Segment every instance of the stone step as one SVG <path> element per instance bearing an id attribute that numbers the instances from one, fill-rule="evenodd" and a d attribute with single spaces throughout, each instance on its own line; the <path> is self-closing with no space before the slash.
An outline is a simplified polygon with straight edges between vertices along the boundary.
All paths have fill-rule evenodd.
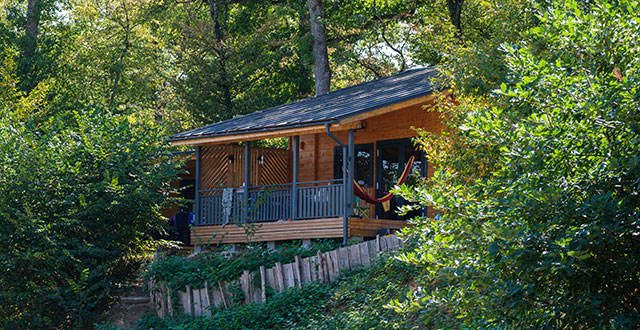
<path id="1" fill-rule="evenodd" d="M 127 297 L 121 297 L 120 300 L 121 303 L 130 304 L 137 304 L 148 303 L 150 302 L 150 298 L 146 296 L 131 296 Z"/>

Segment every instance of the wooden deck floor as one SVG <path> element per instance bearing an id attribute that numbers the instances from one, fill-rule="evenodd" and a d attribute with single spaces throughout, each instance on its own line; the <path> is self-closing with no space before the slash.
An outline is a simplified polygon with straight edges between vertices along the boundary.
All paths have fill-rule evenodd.
<path id="1" fill-rule="evenodd" d="M 240 243 L 264 241 L 271 241 L 324 238 L 340 238 L 343 234 L 343 218 L 330 218 L 328 219 L 302 220 L 282 222 L 270 222 L 240 226 L 233 224 L 229 224 L 223 227 L 218 225 L 200 226 L 194 228 L 191 235 L 191 243 L 196 245 L 230 243 Z M 356 218 L 349 218 L 349 236 L 375 237 L 379 230 L 386 228 L 399 229 L 410 225 L 405 221 Z"/>

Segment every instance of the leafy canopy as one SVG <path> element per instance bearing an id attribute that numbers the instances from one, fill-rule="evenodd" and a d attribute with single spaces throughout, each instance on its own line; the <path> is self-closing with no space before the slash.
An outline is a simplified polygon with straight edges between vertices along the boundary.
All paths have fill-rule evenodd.
<path id="1" fill-rule="evenodd" d="M 0 72 L 6 79 L 0 91 L 0 171 L 0 257 L 0 328 L 89 328 L 113 301 L 128 282 L 134 279 L 139 261 L 136 260 L 150 240 L 150 231 L 161 224 L 160 210 L 169 199 L 170 184 L 177 176 L 176 163 L 160 155 L 166 152 L 165 145 L 158 137 L 159 129 L 127 117 L 100 113 L 89 110 L 46 119 L 36 118 L 41 108 L 46 107 L 44 87 L 37 87 L 27 94 L 17 91 L 12 62 L 6 58 Z"/>
<path id="2" fill-rule="evenodd" d="M 439 170 L 434 177 L 415 189 L 402 188 L 405 198 L 435 206 L 442 215 L 433 220 L 424 220 L 407 234 L 416 244 L 415 250 L 404 255 L 406 261 L 422 265 L 429 271 L 412 301 L 420 306 L 396 302 L 398 311 L 421 309 L 428 317 L 428 323 L 439 327 L 504 328 L 630 328 L 640 323 L 638 286 L 640 275 L 640 154 L 640 94 L 638 87 L 640 68 L 640 9 L 635 1 L 597 1 L 587 4 L 566 0 L 537 10 L 538 25 L 523 33 L 520 41 L 501 44 L 506 72 L 504 82 L 489 95 L 466 93 L 442 108 L 449 128 L 440 138 L 423 131 L 420 141 Z"/>

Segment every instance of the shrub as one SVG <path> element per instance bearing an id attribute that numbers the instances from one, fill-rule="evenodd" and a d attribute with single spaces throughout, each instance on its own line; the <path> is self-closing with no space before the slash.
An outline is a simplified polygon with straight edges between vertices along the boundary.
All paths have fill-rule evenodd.
<path id="1" fill-rule="evenodd" d="M 414 279 L 420 274 L 420 268 L 414 265 L 406 263 L 391 257 L 386 256 L 379 259 L 369 268 L 348 274 L 335 284 L 336 287 L 323 303 L 326 307 L 321 311 L 303 322 L 297 322 L 296 326 L 290 329 L 363 329 L 409 329 L 420 328 L 417 322 L 417 315 L 410 313 L 399 314 L 387 306 L 392 299 L 406 300 L 406 294 L 414 283 Z"/>
<path id="2" fill-rule="evenodd" d="M 88 112 L 68 114 L 39 124 L 28 117 L 42 102 L 29 102 L 29 96 L 21 96 L 13 89 L 14 97 L 3 95 L 0 108 L 0 224 L 0 328 L 90 328 L 128 282 L 134 278 L 139 264 L 136 258 L 150 238 L 147 234 L 153 227 L 159 227 L 162 219 L 159 212 L 169 196 L 171 182 L 177 177 L 177 166 L 164 157 L 151 157 L 166 152 L 154 127 L 132 121 L 125 117 Z"/>
<path id="3" fill-rule="evenodd" d="M 136 329 L 145 330 L 152 328 L 158 330 L 167 329 L 176 330 L 180 329 L 225 330 L 248 329 L 258 330 L 265 329 L 289 329 L 292 323 L 303 321 L 311 315 L 315 315 L 324 307 L 323 303 L 331 289 L 327 286 L 322 284 L 309 284 L 300 289 L 294 288 L 287 289 L 281 293 L 276 294 L 265 303 L 254 303 L 246 305 L 239 305 L 226 310 L 217 310 L 209 317 L 194 317 L 182 315 L 160 319 L 154 316 L 148 316 L 139 321 Z"/>
<path id="4" fill-rule="evenodd" d="M 456 106 L 445 108 L 449 130 L 444 136 L 434 138 L 424 133 L 421 142 L 440 171 L 422 187 L 401 190 L 407 199 L 435 206 L 442 216 L 424 222 L 407 233 L 417 244 L 417 248 L 403 257 L 408 261 L 422 266 L 427 270 L 411 304 L 395 303 L 398 311 L 421 310 L 427 324 L 441 328 L 562 328 L 578 329 L 635 328 L 640 321 L 638 288 L 640 275 L 639 223 L 640 209 L 640 98 L 637 85 L 640 78 L 640 19 L 636 0 L 590 2 L 560 1 L 538 12 L 539 25 L 526 32 L 522 42 L 503 45 L 507 69 L 506 82 L 489 97 L 460 96 Z"/>

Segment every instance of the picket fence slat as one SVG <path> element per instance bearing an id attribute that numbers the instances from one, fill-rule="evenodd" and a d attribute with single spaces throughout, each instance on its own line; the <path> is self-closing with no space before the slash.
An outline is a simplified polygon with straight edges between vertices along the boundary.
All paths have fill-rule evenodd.
<path id="1" fill-rule="evenodd" d="M 290 288 L 295 286 L 293 270 L 292 264 L 286 264 L 282 266 L 283 277 L 284 281 L 284 288 Z"/>
<path id="2" fill-rule="evenodd" d="M 311 266 L 309 258 L 303 258 L 302 260 L 301 258 L 302 268 L 302 273 L 303 283 L 308 283 L 312 281 L 311 272 Z"/>
<path id="3" fill-rule="evenodd" d="M 368 245 L 367 243 L 363 243 L 358 245 L 358 246 L 360 250 L 360 254 L 361 262 L 364 267 L 369 267 L 371 264 L 369 253 Z"/>
<path id="4" fill-rule="evenodd" d="M 203 291 L 200 293 L 204 295 L 201 297 L 203 313 L 207 316 L 211 316 L 211 303 L 209 286 L 207 282 L 205 282 L 205 288 L 201 290 Z"/>
<path id="5" fill-rule="evenodd" d="M 296 283 L 296 287 L 300 288 L 301 287 L 303 282 L 301 268 L 301 260 L 300 256 L 296 255 L 294 258 L 294 272 Z"/>
<path id="6" fill-rule="evenodd" d="M 266 301 L 266 288 L 267 284 L 266 271 L 264 266 L 260 266 L 259 270 L 260 272 L 261 286 L 260 290 L 261 296 L 261 301 Z"/>
<path id="7" fill-rule="evenodd" d="M 275 272 L 277 287 L 278 292 L 282 292 L 284 289 L 284 281 L 283 268 L 281 262 L 276 262 L 275 268 Z"/>
<path id="8" fill-rule="evenodd" d="M 349 262 L 348 251 L 348 247 L 344 247 L 337 250 L 338 256 L 338 261 L 339 269 L 343 270 L 344 269 L 350 269 L 351 267 Z"/>

